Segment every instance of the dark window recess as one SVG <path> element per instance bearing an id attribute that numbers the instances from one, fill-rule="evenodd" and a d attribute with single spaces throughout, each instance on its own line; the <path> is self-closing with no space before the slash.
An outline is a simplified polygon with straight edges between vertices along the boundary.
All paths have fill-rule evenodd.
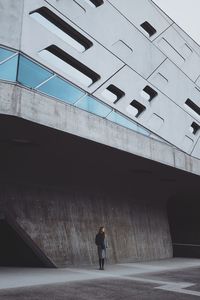
<path id="1" fill-rule="evenodd" d="M 150 98 L 149 97 L 149 102 L 153 100 L 158 94 L 156 91 L 149 86 L 146 86 L 143 90 L 144 92 L 148 94 Z"/>
<path id="2" fill-rule="evenodd" d="M 107 89 L 108 90 L 115 95 L 116 95 L 117 99 L 113 102 L 115 103 L 119 101 L 119 99 L 121 99 L 125 94 L 124 92 L 115 86 L 111 84 L 111 85 L 108 86 Z"/>
<path id="3" fill-rule="evenodd" d="M 91 2 L 97 7 L 101 6 L 104 2 L 103 0 L 88 0 Z"/>
<path id="4" fill-rule="evenodd" d="M 191 125 L 191 127 L 193 131 L 192 132 L 194 135 L 199 131 L 200 127 L 197 123 L 193 122 Z"/>
<path id="5" fill-rule="evenodd" d="M 192 101 L 188 98 L 185 103 L 188 107 L 189 107 L 195 112 L 199 115 L 200 115 L 200 107 L 198 106 Z"/>
<path id="6" fill-rule="evenodd" d="M 55 14 L 52 11 L 45 7 L 42 7 L 32 12 L 29 14 L 38 13 L 56 26 L 72 38 L 82 45 L 85 49 L 86 50 L 93 46 L 93 43 L 67 23 Z"/>
<path id="7" fill-rule="evenodd" d="M 137 117 L 146 109 L 146 107 L 137 101 L 135 100 L 134 100 L 129 104 L 138 110 L 138 113 L 134 116 Z"/>
<path id="8" fill-rule="evenodd" d="M 156 29 L 149 23 L 146 21 L 140 25 L 149 35 L 149 37 L 150 37 L 156 33 Z"/>
<path id="9" fill-rule="evenodd" d="M 49 46 L 45 49 L 53 54 L 58 57 L 65 62 L 75 68 L 88 77 L 93 81 L 93 83 L 100 79 L 100 75 L 96 73 L 80 62 L 58 47 L 54 45 L 50 45 L 52 46 Z"/>

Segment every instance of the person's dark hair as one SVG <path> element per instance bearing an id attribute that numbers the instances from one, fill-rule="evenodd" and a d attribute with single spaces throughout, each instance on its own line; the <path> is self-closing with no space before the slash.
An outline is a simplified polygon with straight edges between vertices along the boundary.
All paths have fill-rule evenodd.
<path id="1" fill-rule="evenodd" d="M 104 230 L 104 226 L 102 226 L 99 228 L 99 232 L 97 233 L 102 234 L 105 238 L 105 232 L 102 231 L 103 228 Z"/>

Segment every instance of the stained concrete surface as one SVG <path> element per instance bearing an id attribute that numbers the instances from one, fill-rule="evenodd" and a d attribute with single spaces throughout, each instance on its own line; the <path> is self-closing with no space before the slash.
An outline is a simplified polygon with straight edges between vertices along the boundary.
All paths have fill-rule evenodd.
<path id="1" fill-rule="evenodd" d="M 138 263 L 106 265 L 106 271 L 98 271 L 97 268 L 91 267 L 79 269 L 75 268 L 57 269 L 0 268 L 0 299 L 10 300 L 17 299 L 23 300 L 28 299 L 33 300 L 41 299 L 60 300 L 65 299 L 74 300 L 78 299 L 82 300 L 97 299 L 135 299 L 140 300 L 153 299 L 176 300 L 174 299 L 187 300 L 196 299 L 200 297 L 200 293 L 197 288 L 200 283 L 199 275 L 200 263 L 200 259 L 184 259 L 173 259 Z"/>

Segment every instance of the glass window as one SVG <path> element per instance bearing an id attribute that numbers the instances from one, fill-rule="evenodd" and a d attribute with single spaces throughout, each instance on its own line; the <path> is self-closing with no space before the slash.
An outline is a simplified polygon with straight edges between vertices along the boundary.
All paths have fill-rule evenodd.
<path id="1" fill-rule="evenodd" d="M 55 97 L 68 103 L 72 104 L 74 103 L 83 96 L 84 96 L 85 93 L 77 88 L 76 88 L 70 84 L 60 78 L 56 76 L 57 77 L 54 77 L 45 83 L 41 85 L 38 89 L 38 90 L 47 94 L 51 96 Z"/>
<path id="2" fill-rule="evenodd" d="M 88 96 L 86 96 L 77 103 L 76 106 L 87 111 L 95 114 L 102 117 L 106 117 L 111 111 L 111 108 L 106 105 L 103 104 L 98 101 L 92 97 Z"/>
<path id="3" fill-rule="evenodd" d="M 149 136 L 150 134 L 150 132 L 144 128 L 140 126 L 138 126 L 138 132 L 144 135 Z"/>
<path id="4" fill-rule="evenodd" d="M 18 55 L 15 56 L 7 61 L 1 64 L 0 65 L 0 79 L 12 81 L 16 81 L 17 66 L 18 62 Z"/>
<path id="5" fill-rule="evenodd" d="M 0 62 L 1 62 L 13 55 L 15 52 L 16 54 L 16 52 L 5 49 L 4 48 L 0 48 Z"/>
<path id="6" fill-rule="evenodd" d="M 112 111 L 114 112 L 111 112 L 107 118 L 109 120 L 125 127 L 136 131 L 138 130 L 138 125 L 134 122 L 131 121 L 124 117 L 120 114 L 116 112 Z"/>
<path id="7" fill-rule="evenodd" d="M 19 63 L 18 77 L 17 79 L 20 84 L 21 82 L 21 84 L 31 88 L 34 88 L 49 78 L 53 75 L 53 73 L 48 71 L 44 68 L 33 62 L 21 55 L 20 54 Z"/>
<path id="8" fill-rule="evenodd" d="M 132 121 L 121 115 L 121 114 L 114 111 L 109 114 L 107 118 L 107 119 L 118 124 L 130 129 L 138 132 L 145 135 L 149 135 L 149 131 L 148 131 L 133 121 Z"/>

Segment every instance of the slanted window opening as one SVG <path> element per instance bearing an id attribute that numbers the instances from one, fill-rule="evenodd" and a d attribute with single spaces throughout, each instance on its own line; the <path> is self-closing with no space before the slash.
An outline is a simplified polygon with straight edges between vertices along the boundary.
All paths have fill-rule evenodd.
<path id="1" fill-rule="evenodd" d="M 200 107 L 193 102 L 193 101 L 188 98 L 185 103 L 187 106 L 197 114 L 200 115 Z"/>
<path id="2" fill-rule="evenodd" d="M 130 104 L 131 106 L 137 110 L 137 112 L 135 116 L 135 117 L 139 117 L 141 114 L 146 108 L 144 105 L 135 100 L 133 100 Z"/>
<path id="3" fill-rule="evenodd" d="M 55 34 L 74 48 L 79 52 L 83 52 L 93 46 L 93 43 L 79 32 L 70 25 L 67 23 L 46 7 L 42 7 L 32 12 L 30 12 L 30 16 L 50 31 Z"/>
<path id="4" fill-rule="evenodd" d="M 125 94 L 125 93 L 114 85 L 112 84 L 108 86 L 102 93 L 103 97 L 108 100 L 114 103 L 115 105 Z"/>
<path id="5" fill-rule="evenodd" d="M 200 128 L 200 126 L 195 122 L 194 121 L 191 125 L 190 130 L 194 135 L 196 135 Z"/>
<path id="6" fill-rule="evenodd" d="M 155 98 L 158 94 L 154 89 L 147 85 L 143 90 L 141 94 L 142 97 L 150 102 Z"/>
<path id="7" fill-rule="evenodd" d="M 52 46 L 49 46 L 45 49 L 39 52 L 40 56 L 44 58 L 46 60 L 51 64 L 60 69 L 68 75 L 74 78 L 78 81 L 84 85 L 89 87 L 90 85 L 94 83 L 98 80 L 100 79 L 100 75 L 96 73 L 92 70 L 70 55 L 58 47 L 54 45 L 50 45 Z"/>
<path id="8" fill-rule="evenodd" d="M 149 22 L 146 21 L 140 25 L 148 34 L 150 38 L 152 36 L 157 32 L 156 30 Z"/>
<path id="9" fill-rule="evenodd" d="M 101 6 L 104 2 L 103 0 L 84 0 L 85 2 L 89 4 L 89 5 L 93 7 L 97 7 Z"/>

